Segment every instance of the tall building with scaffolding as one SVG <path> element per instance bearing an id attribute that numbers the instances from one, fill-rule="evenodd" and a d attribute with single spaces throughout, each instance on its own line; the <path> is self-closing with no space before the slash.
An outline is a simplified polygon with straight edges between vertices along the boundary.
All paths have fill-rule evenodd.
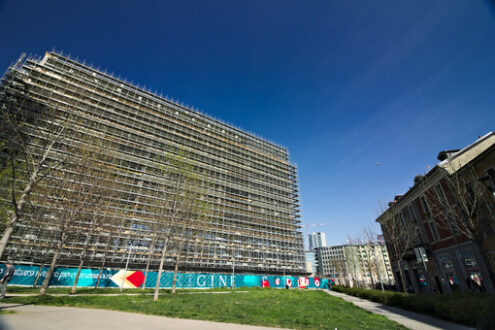
<path id="1" fill-rule="evenodd" d="M 2 98 L 14 94 L 27 108 L 37 105 L 70 115 L 78 128 L 104 141 L 113 160 L 109 169 L 117 173 L 118 207 L 122 211 L 117 215 L 124 218 L 111 234 L 100 232 L 94 234 L 87 249 L 85 264 L 91 267 L 99 266 L 104 255 L 106 262 L 105 267 L 123 267 L 127 260 L 133 268 L 143 268 L 150 254 L 152 268 L 159 264 L 160 257 L 159 245 L 151 249 L 152 229 L 144 200 L 150 200 L 161 181 L 157 177 L 156 160 L 166 148 L 185 149 L 187 161 L 207 174 L 210 185 L 207 198 L 212 211 L 206 222 L 201 223 L 201 233 L 181 251 L 181 270 L 224 272 L 234 268 L 239 272 L 267 274 L 305 274 L 303 238 L 300 228 L 297 174 L 295 166 L 290 163 L 287 149 L 209 117 L 191 109 L 56 52 L 51 51 L 40 57 L 22 58 L 8 69 L 1 81 Z M 41 223 L 34 227 L 26 220 L 20 220 L 1 259 L 14 259 L 17 263 L 38 264 L 45 262 L 52 253 L 50 240 L 58 234 L 55 227 Z M 62 251 L 59 264 L 68 266 L 78 264 L 83 244 L 75 238 Z M 140 241 L 139 247 L 130 252 L 129 241 Z M 173 258 L 168 258 L 164 267 L 173 267 Z"/>

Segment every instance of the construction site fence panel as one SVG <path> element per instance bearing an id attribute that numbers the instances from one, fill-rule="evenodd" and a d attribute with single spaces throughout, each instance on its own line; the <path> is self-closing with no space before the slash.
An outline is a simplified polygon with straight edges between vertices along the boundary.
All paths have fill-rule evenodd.
<path id="1" fill-rule="evenodd" d="M 283 288 L 287 286 L 293 288 L 327 288 L 329 280 L 315 277 L 302 277 L 275 275 L 259 275 L 203 273 L 177 273 L 176 288 L 206 288 L 239 287 L 264 287 Z M 144 283 L 144 273 L 140 271 L 117 269 L 103 269 L 100 277 L 99 288 L 114 288 L 118 287 L 129 288 L 140 288 Z M 33 286 L 39 271 L 41 271 L 36 284 L 41 285 L 48 271 L 48 267 L 17 265 L 13 276 L 9 283 L 12 285 Z M 72 286 L 77 275 L 77 268 L 57 267 L 54 272 L 50 281 L 50 286 Z M 100 271 L 99 269 L 82 268 L 80 274 L 77 287 L 95 287 Z M 162 272 L 160 280 L 160 288 L 171 288 L 173 281 L 173 272 Z M 148 272 L 145 287 L 150 288 L 155 287 L 158 272 Z M 5 265 L 0 265 L 0 279 L 5 271 Z"/>

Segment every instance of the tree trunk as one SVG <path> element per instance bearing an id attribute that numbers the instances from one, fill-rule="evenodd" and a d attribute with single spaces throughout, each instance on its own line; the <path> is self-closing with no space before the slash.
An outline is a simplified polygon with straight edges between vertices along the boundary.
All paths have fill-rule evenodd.
<path id="1" fill-rule="evenodd" d="M 172 285 L 172 289 L 171 293 L 174 294 L 176 293 L 176 282 L 178 270 L 180 259 L 180 253 L 179 253 L 176 259 L 176 262 L 174 270 L 173 280 Z"/>
<path id="2" fill-rule="evenodd" d="M 42 269 L 44 265 L 44 264 L 43 262 L 40 266 L 34 282 L 33 287 L 34 288 L 36 288 L 37 287 L 37 283 L 39 279 Z"/>
<path id="3" fill-rule="evenodd" d="M 101 278 L 102 272 L 104 265 L 104 261 L 99 270 L 99 273 L 98 278 L 96 283 L 95 288 L 98 289 L 99 283 Z"/>
<path id="4" fill-rule="evenodd" d="M 0 258 L 1 258 L 9 240 L 12 233 L 14 229 L 14 224 L 17 222 L 18 218 L 16 214 L 14 212 L 13 218 L 7 226 L 2 237 L 0 241 Z"/>
<path id="5" fill-rule="evenodd" d="M 96 290 L 99 286 L 100 281 L 102 273 L 102 271 L 104 267 L 106 262 L 106 258 L 111 239 L 111 235 L 110 234 L 108 238 L 106 244 L 104 253 L 102 263 L 99 270 L 99 275 L 95 286 Z"/>
<path id="6" fill-rule="evenodd" d="M 170 239 L 170 234 L 172 233 L 169 233 L 169 235 L 164 242 L 163 245 L 159 269 L 157 276 L 156 284 L 155 285 L 154 296 L 153 300 L 156 301 L 158 300 L 159 292 L 160 280 L 163 269 L 164 261 L 168 246 L 168 243 Z"/>
<path id="7" fill-rule="evenodd" d="M 92 229 L 89 235 L 86 236 L 86 238 L 81 254 L 80 262 L 78 267 L 77 274 L 72 287 L 71 292 L 72 294 L 76 293 L 77 288 L 77 284 L 79 279 L 83 264 L 84 264 L 84 259 L 86 255 L 87 248 L 89 244 L 89 241 L 93 231 L 93 229 Z"/>
<path id="8" fill-rule="evenodd" d="M 149 269 L 150 262 L 156 239 L 156 236 L 154 236 L 152 242 L 149 253 L 148 252 L 148 257 L 145 270 L 143 286 L 142 285 L 142 290 L 145 290 L 146 286 L 147 277 Z"/>
<path id="9" fill-rule="evenodd" d="M 371 288 L 374 289 L 375 287 L 375 281 L 373 278 L 373 268 L 372 263 L 373 259 L 371 257 L 371 253 L 369 249 L 368 251 L 367 249 L 366 254 L 368 257 L 368 271 L 370 274 Z M 373 248 L 372 246 L 371 248 Z"/>
<path id="10" fill-rule="evenodd" d="M 55 142 L 56 141 L 52 141 L 46 149 L 43 154 L 39 162 L 39 165 L 35 167 L 26 185 L 21 194 L 20 198 L 14 206 L 15 208 L 11 220 L 7 226 L 0 240 L 0 260 L 2 256 L 15 226 L 19 219 L 19 214 L 27 201 L 29 195 L 39 179 L 39 173 L 42 166 L 46 160 Z"/>
<path id="11" fill-rule="evenodd" d="M 371 285 L 373 290 L 375 287 L 375 285 L 373 277 L 372 270 L 371 266 L 370 266 L 368 268 L 368 270 L 370 275 Z M 369 266 L 370 264 L 371 265 L 371 260 L 369 262 Z"/>
<path id="12" fill-rule="evenodd" d="M 52 260 L 50 266 L 43 283 L 40 291 L 40 295 L 45 295 L 53 272 L 60 253 L 62 247 L 62 243 L 59 243 L 59 246 L 56 251 L 52 258 Z"/>
<path id="13" fill-rule="evenodd" d="M 164 246 L 162 250 L 162 253 L 159 268 L 158 272 L 155 286 L 153 302 L 158 300 L 159 292 L 160 280 L 163 268 L 163 267 L 165 256 L 167 250 L 167 246 L 165 243 Z"/>
<path id="14" fill-rule="evenodd" d="M 74 281 L 71 291 L 72 294 L 76 293 L 78 280 L 79 280 L 80 272 L 81 272 L 84 261 L 82 257 L 81 259 L 78 268 L 78 269 L 75 280 Z"/>
<path id="15" fill-rule="evenodd" d="M 403 292 L 407 294 L 407 287 L 403 272 L 401 262 L 399 261 L 398 263 L 398 267 L 401 281 L 402 285 Z"/>

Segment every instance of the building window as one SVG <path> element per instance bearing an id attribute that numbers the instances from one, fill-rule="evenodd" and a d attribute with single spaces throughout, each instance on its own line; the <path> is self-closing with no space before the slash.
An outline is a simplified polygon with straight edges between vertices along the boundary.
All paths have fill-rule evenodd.
<path id="1" fill-rule="evenodd" d="M 439 236 L 438 230 L 436 225 L 434 221 L 430 221 L 428 222 L 433 238 L 434 241 L 438 241 L 440 237 Z"/>
<path id="2" fill-rule="evenodd" d="M 488 176 L 489 180 L 489 182 L 487 182 L 488 188 L 493 194 L 494 198 L 495 196 L 495 167 L 488 170 L 487 171 Z"/>
<path id="3" fill-rule="evenodd" d="M 417 218 L 412 205 L 409 205 L 408 208 L 409 213 L 410 217 L 413 221 L 417 222 Z"/>
<path id="4" fill-rule="evenodd" d="M 441 255 L 443 256 L 439 256 L 439 261 L 452 288 L 454 288 L 458 287 L 458 281 L 456 273 L 454 269 L 453 263 L 451 261 L 450 257 L 447 255 Z"/>
<path id="5" fill-rule="evenodd" d="M 446 197 L 442 188 L 440 184 L 439 184 L 435 186 L 435 190 L 438 197 L 441 202 L 446 201 Z"/>
<path id="6" fill-rule="evenodd" d="M 474 256 L 471 250 L 464 250 L 459 254 L 460 258 L 462 261 L 465 269 L 466 269 L 471 280 L 475 282 L 478 286 L 479 287 L 481 287 L 482 283 L 482 277 L 476 261 Z"/>
<path id="7" fill-rule="evenodd" d="M 423 209 L 425 214 L 428 216 L 431 214 L 428 205 L 424 196 L 423 196 L 420 198 Z"/>
<path id="8" fill-rule="evenodd" d="M 424 243 L 422 238 L 420 229 L 418 228 L 416 228 L 416 232 L 417 238 L 419 243 L 422 244 Z"/>

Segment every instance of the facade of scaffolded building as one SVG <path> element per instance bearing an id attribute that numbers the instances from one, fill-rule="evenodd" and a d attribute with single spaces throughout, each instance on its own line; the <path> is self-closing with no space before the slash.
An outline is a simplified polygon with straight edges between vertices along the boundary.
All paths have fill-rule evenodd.
<path id="1" fill-rule="evenodd" d="M 42 57 L 23 57 L 7 70 L 1 81 L 2 98 L 14 96 L 21 107 L 38 106 L 69 114 L 75 124 L 74 129 L 78 128 L 98 139 L 104 139 L 113 163 L 107 165 L 108 170 L 114 171 L 119 178 L 115 188 L 119 191 L 117 199 L 105 216 L 123 218 L 110 232 L 104 230 L 94 233 L 86 252 L 85 267 L 97 267 L 105 257 L 105 267 L 123 267 L 127 262 L 134 269 L 143 268 L 150 254 L 153 218 L 146 212 L 150 205 L 144 205 L 144 201 L 149 201 L 160 184 L 156 161 L 164 150 L 187 150 L 186 160 L 207 175 L 210 187 L 207 192 L 209 210 L 207 220 L 199 224 L 199 234 L 181 250 L 181 269 L 189 271 L 222 272 L 230 271 L 235 266 L 235 272 L 267 274 L 305 274 L 303 238 L 300 228 L 297 169 L 290 161 L 287 149 L 217 120 L 151 92 L 135 86 L 106 73 L 56 52 L 48 52 Z M 34 227 L 25 216 L 17 225 L 1 260 L 13 259 L 18 264 L 37 265 L 45 263 L 53 253 L 52 239 L 58 235 L 56 226 L 39 222 Z M 75 238 L 63 248 L 59 263 L 66 266 L 77 265 L 83 244 Z M 156 268 L 160 259 L 160 245 L 156 244 L 151 254 L 151 268 Z M 171 257 L 166 260 L 165 268 L 172 268 L 175 259 Z M 178 232 L 174 236 L 179 237 L 184 233 Z"/>

